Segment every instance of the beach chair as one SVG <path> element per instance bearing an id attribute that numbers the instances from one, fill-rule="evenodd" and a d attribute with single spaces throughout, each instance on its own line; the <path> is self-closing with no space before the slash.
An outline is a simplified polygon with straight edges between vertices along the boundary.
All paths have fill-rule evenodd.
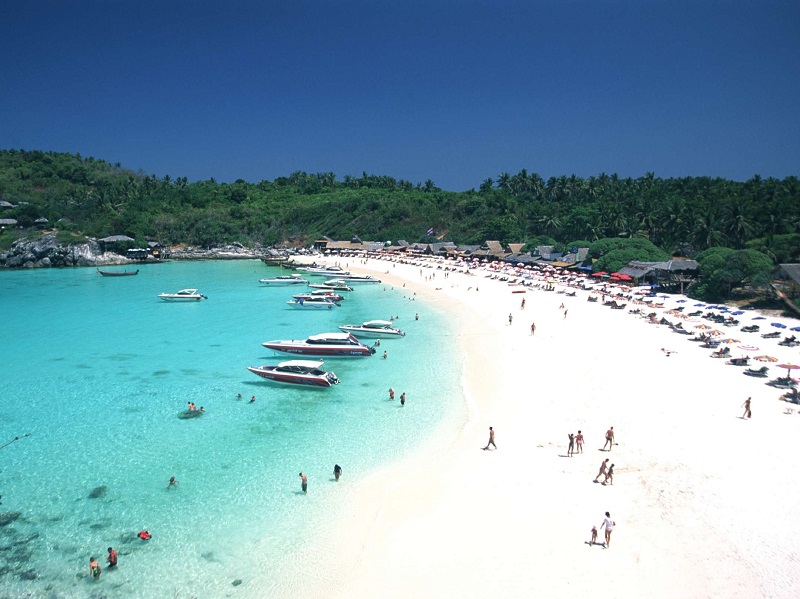
<path id="1" fill-rule="evenodd" d="M 760 378 L 765 378 L 768 376 L 768 372 L 769 368 L 767 366 L 763 366 L 758 369 L 751 369 L 749 368 L 744 371 L 744 374 L 750 376 Z"/>

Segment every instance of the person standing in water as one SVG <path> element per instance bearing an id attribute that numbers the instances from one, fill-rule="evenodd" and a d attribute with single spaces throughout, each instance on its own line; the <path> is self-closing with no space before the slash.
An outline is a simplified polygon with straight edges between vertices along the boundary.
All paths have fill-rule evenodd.
<path id="1" fill-rule="evenodd" d="M 342 474 L 342 468 L 337 464 L 334 466 L 333 473 L 336 481 L 338 482 L 339 479 Z"/>
<path id="2" fill-rule="evenodd" d="M 404 406 L 406 399 L 406 395 L 404 391 L 402 394 L 401 392 L 400 400 L 401 406 Z"/>
<path id="3" fill-rule="evenodd" d="M 99 578 L 102 572 L 101 568 L 95 557 L 90 557 L 90 577 L 96 580 Z"/>
<path id="4" fill-rule="evenodd" d="M 299 476 L 301 479 L 301 488 L 303 493 L 307 495 L 307 490 L 308 484 L 307 477 L 301 472 L 300 471 Z"/>
<path id="5" fill-rule="evenodd" d="M 117 566 L 118 558 L 117 551 L 112 548 L 113 547 L 108 547 L 108 553 L 107 560 L 109 569 Z"/>

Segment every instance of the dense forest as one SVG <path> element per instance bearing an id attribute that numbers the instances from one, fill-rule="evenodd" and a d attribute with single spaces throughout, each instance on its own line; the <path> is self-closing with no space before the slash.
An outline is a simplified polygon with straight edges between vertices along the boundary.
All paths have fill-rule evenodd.
<path id="1" fill-rule="evenodd" d="M 42 216 L 61 231 L 97 237 L 123 233 L 139 241 L 156 240 L 166 244 L 186 243 L 208 247 L 234 242 L 274 245 L 302 245 L 323 235 L 344 240 L 356 235 L 365 240 L 452 241 L 462 244 L 493 240 L 564 246 L 610 238 L 640 238 L 651 242 L 667 254 L 694 257 L 711 248 L 758 249 L 776 262 L 800 261 L 800 181 L 795 175 L 781 180 L 756 176 L 744 182 L 705 177 L 657 178 L 651 172 L 634 179 L 605 174 L 583 178 L 572 175 L 545 179 L 526 170 L 485 179 L 477 189 L 460 192 L 441 191 L 431 180 L 419 183 L 364 173 L 360 176 L 297 172 L 271 181 L 220 183 L 213 179 L 191 183 L 184 177 L 156 177 L 91 157 L 42 151 L 4 150 L 0 152 L 0 199 L 15 205 L 0 210 L 0 218 L 15 218 L 21 227 L 29 227 Z M 21 231 L 6 229 L 0 241 L 6 248 Z"/>

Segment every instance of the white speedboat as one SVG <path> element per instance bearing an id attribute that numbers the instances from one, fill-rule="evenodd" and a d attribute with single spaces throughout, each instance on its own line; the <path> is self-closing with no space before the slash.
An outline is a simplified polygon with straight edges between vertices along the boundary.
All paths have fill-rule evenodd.
<path id="1" fill-rule="evenodd" d="M 349 271 L 344 270 L 340 267 L 335 265 L 329 266 L 319 266 L 315 264 L 307 267 L 299 267 L 295 270 L 301 271 L 309 275 L 317 276 L 338 277 L 344 275 L 350 275 Z"/>
<path id="2" fill-rule="evenodd" d="M 331 279 L 323 283 L 317 284 L 309 284 L 308 287 L 316 289 L 323 289 L 337 291 L 353 291 L 353 288 L 340 279 Z"/>
<path id="3" fill-rule="evenodd" d="M 292 299 L 287 301 L 287 305 L 292 308 L 303 309 L 325 309 L 329 310 L 341 306 L 338 302 L 321 297 L 311 297 L 307 299 L 306 298 Z"/>
<path id="4" fill-rule="evenodd" d="M 320 387 L 329 387 L 340 382 L 334 373 L 322 370 L 323 362 L 308 360 L 293 360 L 279 363 L 278 365 L 265 365 L 257 367 L 248 367 L 248 370 L 261 377 L 277 383 L 301 385 Z"/>
<path id="5" fill-rule="evenodd" d="M 339 330 L 349 333 L 357 337 L 370 338 L 384 338 L 401 337 L 405 336 L 405 332 L 399 329 L 393 327 L 392 321 L 378 320 L 365 321 L 360 325 L 351 324 L 339 326 Z"/>
<path id="6" fill-rule="evenodd" d="M 308 293 L 304 293 L 293 295 L 293 299 L 311 299 L 322 298 L 328 301 L 339 302 L 343 301 L 345 298 L 341 295 L 337 294 L 330 290 L 316 289 Z"/>
<path id="7" fill-rule="evenodd" d="M 366 346 L 351 334 L 343 332 L 333 332 L 313 335 L 304 340 L 281 340 L 269 341 L 262 344 L 266 348 L 279 352 L 308 356 L 331 357 L 366 357 L 375 354 L 375 348 Z"/>
<path id="8" fill-rule="evenodd" d="M 284 275 L 271 278 L 265 278 L 258 280 L 261 284 L 269 286 L 280 286 L 301 285 L 305 285 L 309 282 L 299 274 L 292 275 Z"/>
<path id="9" fill-rule="evenodd" d="M 184 302 L 199 301 L 208 298 L 205 295 L 198 293 L 198 289 L 183 289 L 175 293 L 162 293 L 157 296 L 165 301 L 176 302 Z"/>
<path id="10" fill-rule="evenodd" d="M 377 279 L 371 275 L 350 273 L 350 274 L 340 276 L 339 278 L 347 284 L 375 283 L 381 283 L 381 280 Z"/>

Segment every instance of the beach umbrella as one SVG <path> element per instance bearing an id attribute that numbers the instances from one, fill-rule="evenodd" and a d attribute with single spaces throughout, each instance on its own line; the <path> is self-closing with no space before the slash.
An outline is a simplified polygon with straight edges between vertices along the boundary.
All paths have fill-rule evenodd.
<path id="1" fill-rule="evenodd" d="M 731 338 L 727 338 L 720 341 L 722 343 L 729 344 L 740 343 L 740 340 L 735 339 Z"/>
<path id="2" fill-rule="evenodd" d="M 697 303 L 693 305 L 695 306 L 693 307 L 703 307 L 707 306 L 703 303 Z"/>
<path id="3" fill-rule="evenodd" d="M 789 330 L 796 332 L 800 332 L 800 326 L 796 327 L 794 327 Z"/>
<path id="4" fill-rule="evenodd" d="M 676 303 L 684 303 L 688 300 L 682 299 L 679 300 L 678 299 Z"/>
<path id="5" fill-rule="evenodd" d="M 713 330 L 708 332 L 708 334 L 715 337 L 720 336 L 723 334 L 721 331 L 715 330 Z"/>
<path id="6" fill-rule="evenodd" d="M 767 317 L 759 316 L 752 319 L 753 320 L 765 320 L 766 318 Z"/>
<path id="7" fill-rule="evenodd" d="M 739 315 L 744 314 L 744 311 L 738 310 L 731 313 L 733 315 Z"/>
<path id="8" fill-rule="evenodd" d="M 771 362 L 769 363 L 777 362 L 777 358 L 767 355 L 759 355 L 761 356 L 757 356 L 753 359 L 755 360 L 763 362 Z"/>
<path id="9" fill-rule="evenodd" d="M 787 369 L 787 378 L 789 378 L 792 370 L 799 369 L 800 369 L 800 365 L 790 364 L 792 363 L 785 363 L 787 364 L 782 364 L 778 365 L 779 368 L 783 368 Z"/>
<path id="10" fill-rule="evenodd" d="M 779 322 L 774 322 L 770 324 L 772 325 L 771 326 L 781 329 L 783 329 L 787 328 L 786 325 L 783 324 Z"/>
<path id="11" fill-rule="evenodd" d="M 759 348 L 755 346 L 749 345 L 741 345 L 736 347 L 739 349 L 746 351 L 757 351 Z"/>
<path id="12" fill-rule="evenodd" d="M 705 324 L 702 324 L 695 326 L 695 328 L 703 330 L 708 330 L 712 328 L 710 325 Z"/>

